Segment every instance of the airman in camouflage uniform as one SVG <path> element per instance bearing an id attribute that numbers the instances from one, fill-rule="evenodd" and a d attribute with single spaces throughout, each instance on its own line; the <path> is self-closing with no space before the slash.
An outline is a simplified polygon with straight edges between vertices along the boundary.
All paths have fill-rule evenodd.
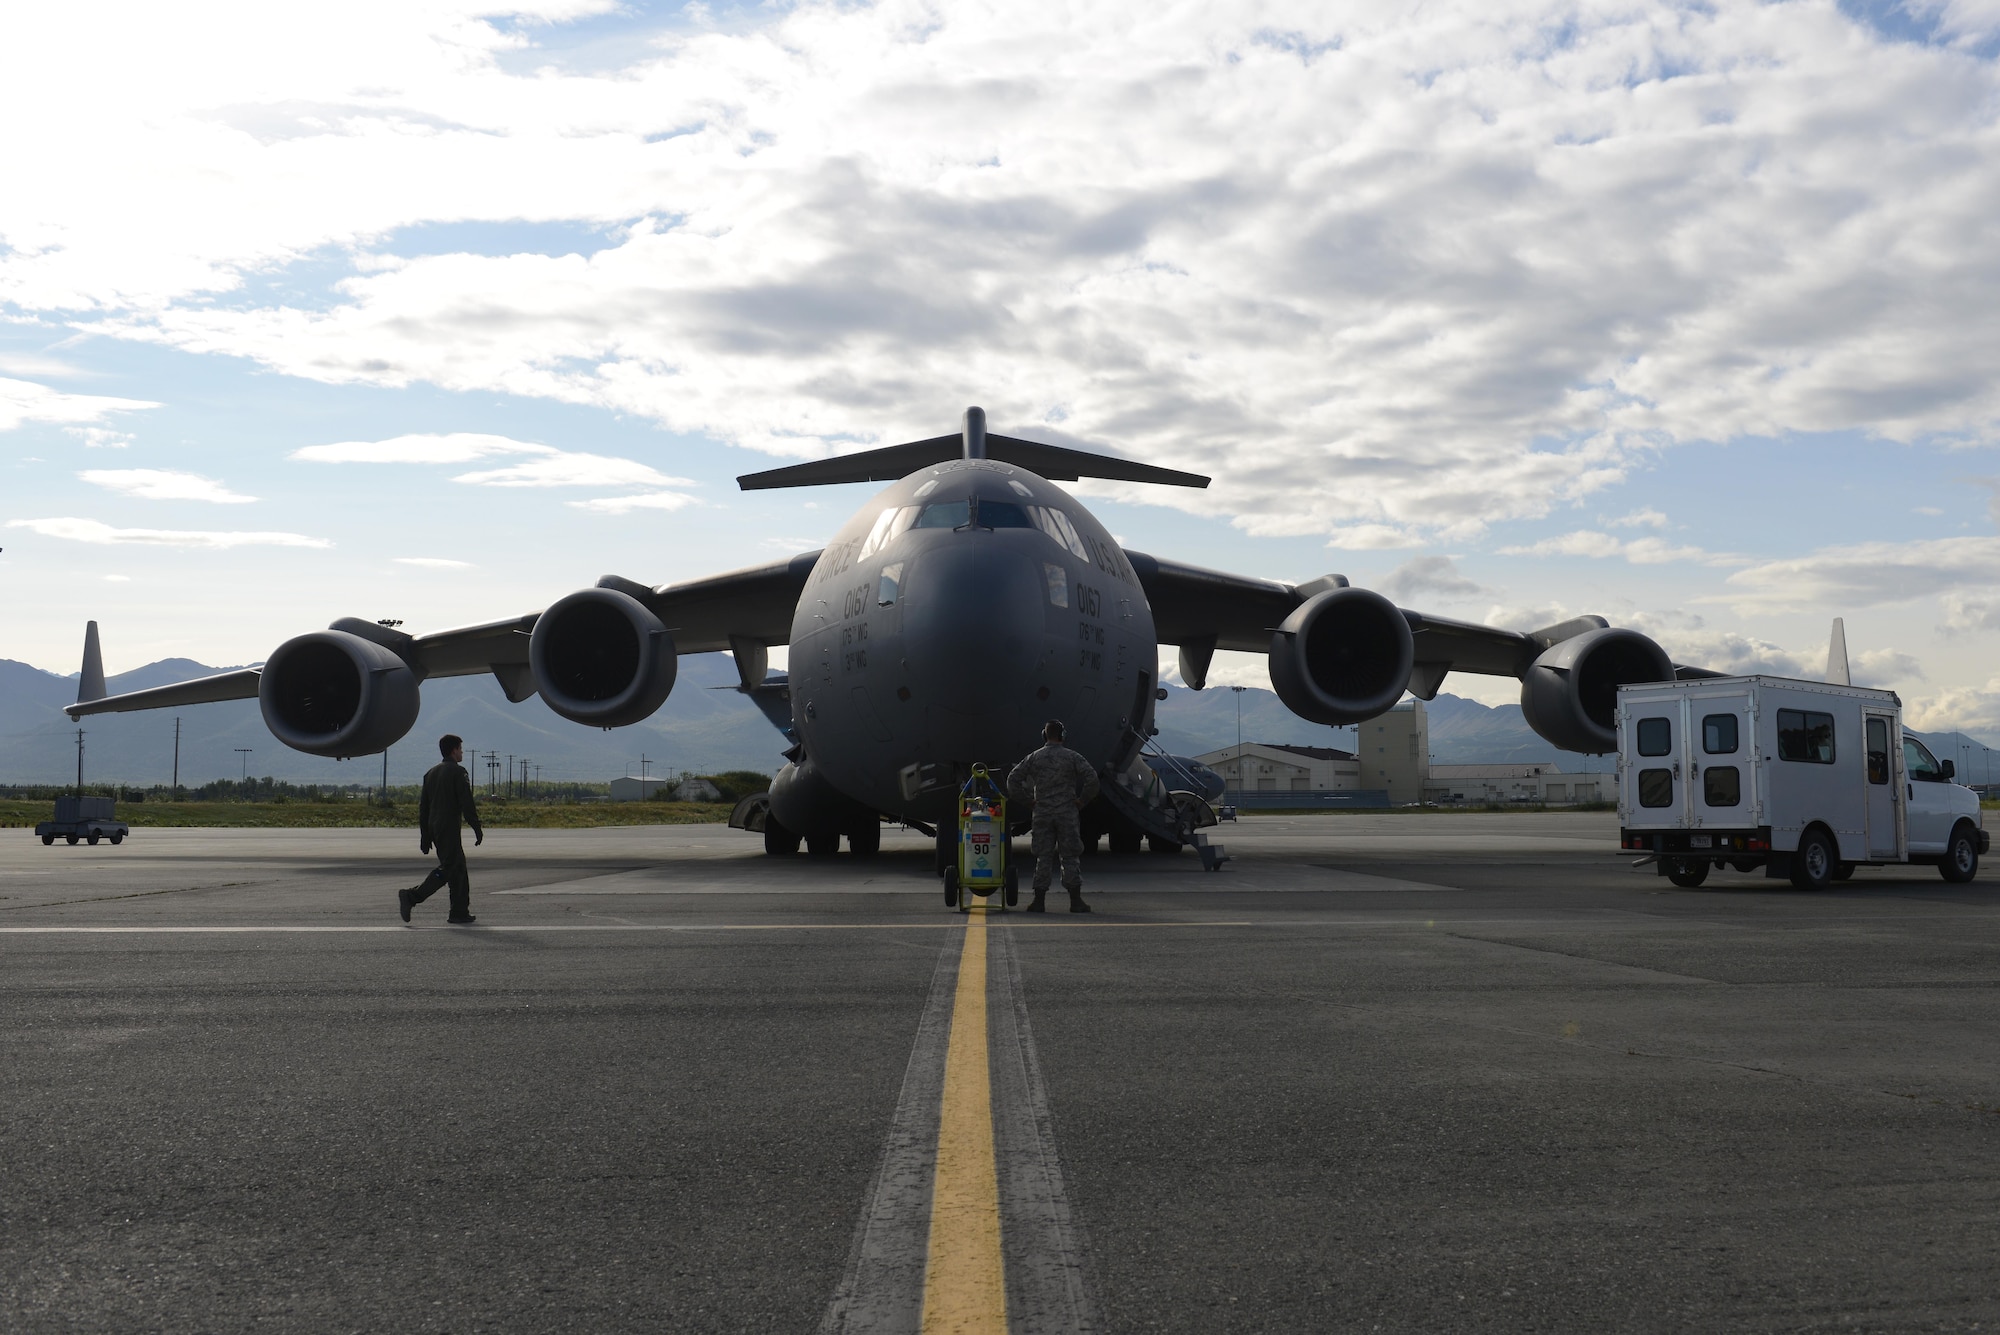
<path id="1" fill-rule="evenodd" d="M 1044 728 L 1045 745 L 1015 764 L 1008 779 L 1008 796 L 1014 803 L 1033 802 L 1032 845 L 1035 856 L 1032 899 L 1026 911 L 1044 913 L 1046 896 L 1059 855 L 1061 863 L 1062 882 L 1070 897 L 1071 913 L 1091 912 L 1081 895 L 1081 841 L 1077 813 L 1098 794 L 1099 781 L 1092 767 L 1080 754 L 1063 746 L 1063 726 L 1053 719 Z"/>

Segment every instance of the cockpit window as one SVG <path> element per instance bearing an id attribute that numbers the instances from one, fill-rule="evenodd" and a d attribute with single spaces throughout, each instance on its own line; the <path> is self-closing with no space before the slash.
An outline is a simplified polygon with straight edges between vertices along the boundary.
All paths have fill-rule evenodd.
<path id="1" fill-rule="evenodd" d="M 941 501 L 925 506 L 913 527 L 954 529 L 968 525 L 970 517 L 970 505 L 966 499 L 951 501 Z"/>
<path id="2" fill-rule="evenodd" d="M 1016 503 L 983 499 L 977 505 L 978 525 L 990 529 L 1013 528 L 1029 528 L 1033 527 L 1024 508 Z"/>
<path id="3" fill-rule="evenodd" d="M 1092 559 L 1089 549 L 1069 518 L 1063 511 L 1051 507 L 1033 506 L 1028 509 L 1034 525 L 1075 555 L 1088 562 Z"/>

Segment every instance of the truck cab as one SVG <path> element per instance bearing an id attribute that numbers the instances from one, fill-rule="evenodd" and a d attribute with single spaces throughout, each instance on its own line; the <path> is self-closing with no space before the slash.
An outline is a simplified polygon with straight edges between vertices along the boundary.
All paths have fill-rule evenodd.
<path id="1" fill-rule="evenodd" d="M 1894 692 L 1760 675 L 1642 684 L 1620 688 L 1618 711 L 1621 852 L 1655 858 L 1662 874 L 1687 887 L 1702 883 L 1713 868 L 1758 872 L 1814 889 L 1849 876 L 1858 865 L 1935 864 L 1947 881 L 1970 881 L 1988 844 L 1977 795 L 1952 781 L 1952 767 L 1903 732 L 1899 699 Z"/>

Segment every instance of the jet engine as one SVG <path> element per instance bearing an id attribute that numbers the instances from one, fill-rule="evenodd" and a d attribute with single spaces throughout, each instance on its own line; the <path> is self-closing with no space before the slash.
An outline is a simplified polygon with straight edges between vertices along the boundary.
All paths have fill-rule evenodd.
<path id="1" fill-rule="evenodd" d="M 326 757 L 343 758 L 380 752 L 404 736 L 415 723 L 419 710 L 419 682 L 411 668 L 390 649 L 345 631 L 329 630 L 301 635 L 283 643 L 264 664 L 258 685 L 259 706 L 267 727 L 278 740 L 295 750 Z"/>
<path id="2" fill-rule="evenodd" d="M 1295 608 L 1273 635 L 1269 652 L 1269 673 L 1275 691 L 1286 706 L 1303 719 L 1329 725 L 1351 724 L 1379 715 L 1397 703 L 1405 691 L 1414 661 L 1413 635 L 1407 619 L 1386 597 L 1365 589 L 1342 587 L 1321 592 Z"/>
<path id="3" fill-rule="evenodd" d="M 653 714 L 668 697 L 677 677 L 677 653 L 671 634 L 650 610 L 628 594 L 606 588 L 591 588 L 561 598 L 538 617 L 530 639 L 529 657 L 536 688 L 552 710 L 575 723 L 609 728 L 633 724 Z"/>
<path id="4" fill-rule="evenodd" d="M 1538 734 L 1561 749 L 1602 755 L 1616 750 L 1615 714 L 1617 689 L 1624 684 L 1675 680 L 1676 673 L 1670 657 L 1655 641 L 1632 629 L 1602 628 L 1561 641 L 1541 654 L 1523 677 L 1521 704 L 1525 719 Z"/>

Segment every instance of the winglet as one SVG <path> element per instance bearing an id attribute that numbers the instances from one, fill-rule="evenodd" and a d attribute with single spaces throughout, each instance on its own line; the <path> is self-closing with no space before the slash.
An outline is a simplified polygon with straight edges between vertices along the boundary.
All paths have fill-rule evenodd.
<path id="1" fill-rule="evenodd" d="M 87 623 L 77 699 L 77 703 L 85 703 L 103 699 L 107 694 L 99 637 L 98 624 L 93 620 Z"/>
<path id="2" fill-rule="evenodd" d="M 1851 684 L 1843 618 L 1835 617 L 1832 623 L 1825 680 L 1829 683 L 1847 685 Z"/>

